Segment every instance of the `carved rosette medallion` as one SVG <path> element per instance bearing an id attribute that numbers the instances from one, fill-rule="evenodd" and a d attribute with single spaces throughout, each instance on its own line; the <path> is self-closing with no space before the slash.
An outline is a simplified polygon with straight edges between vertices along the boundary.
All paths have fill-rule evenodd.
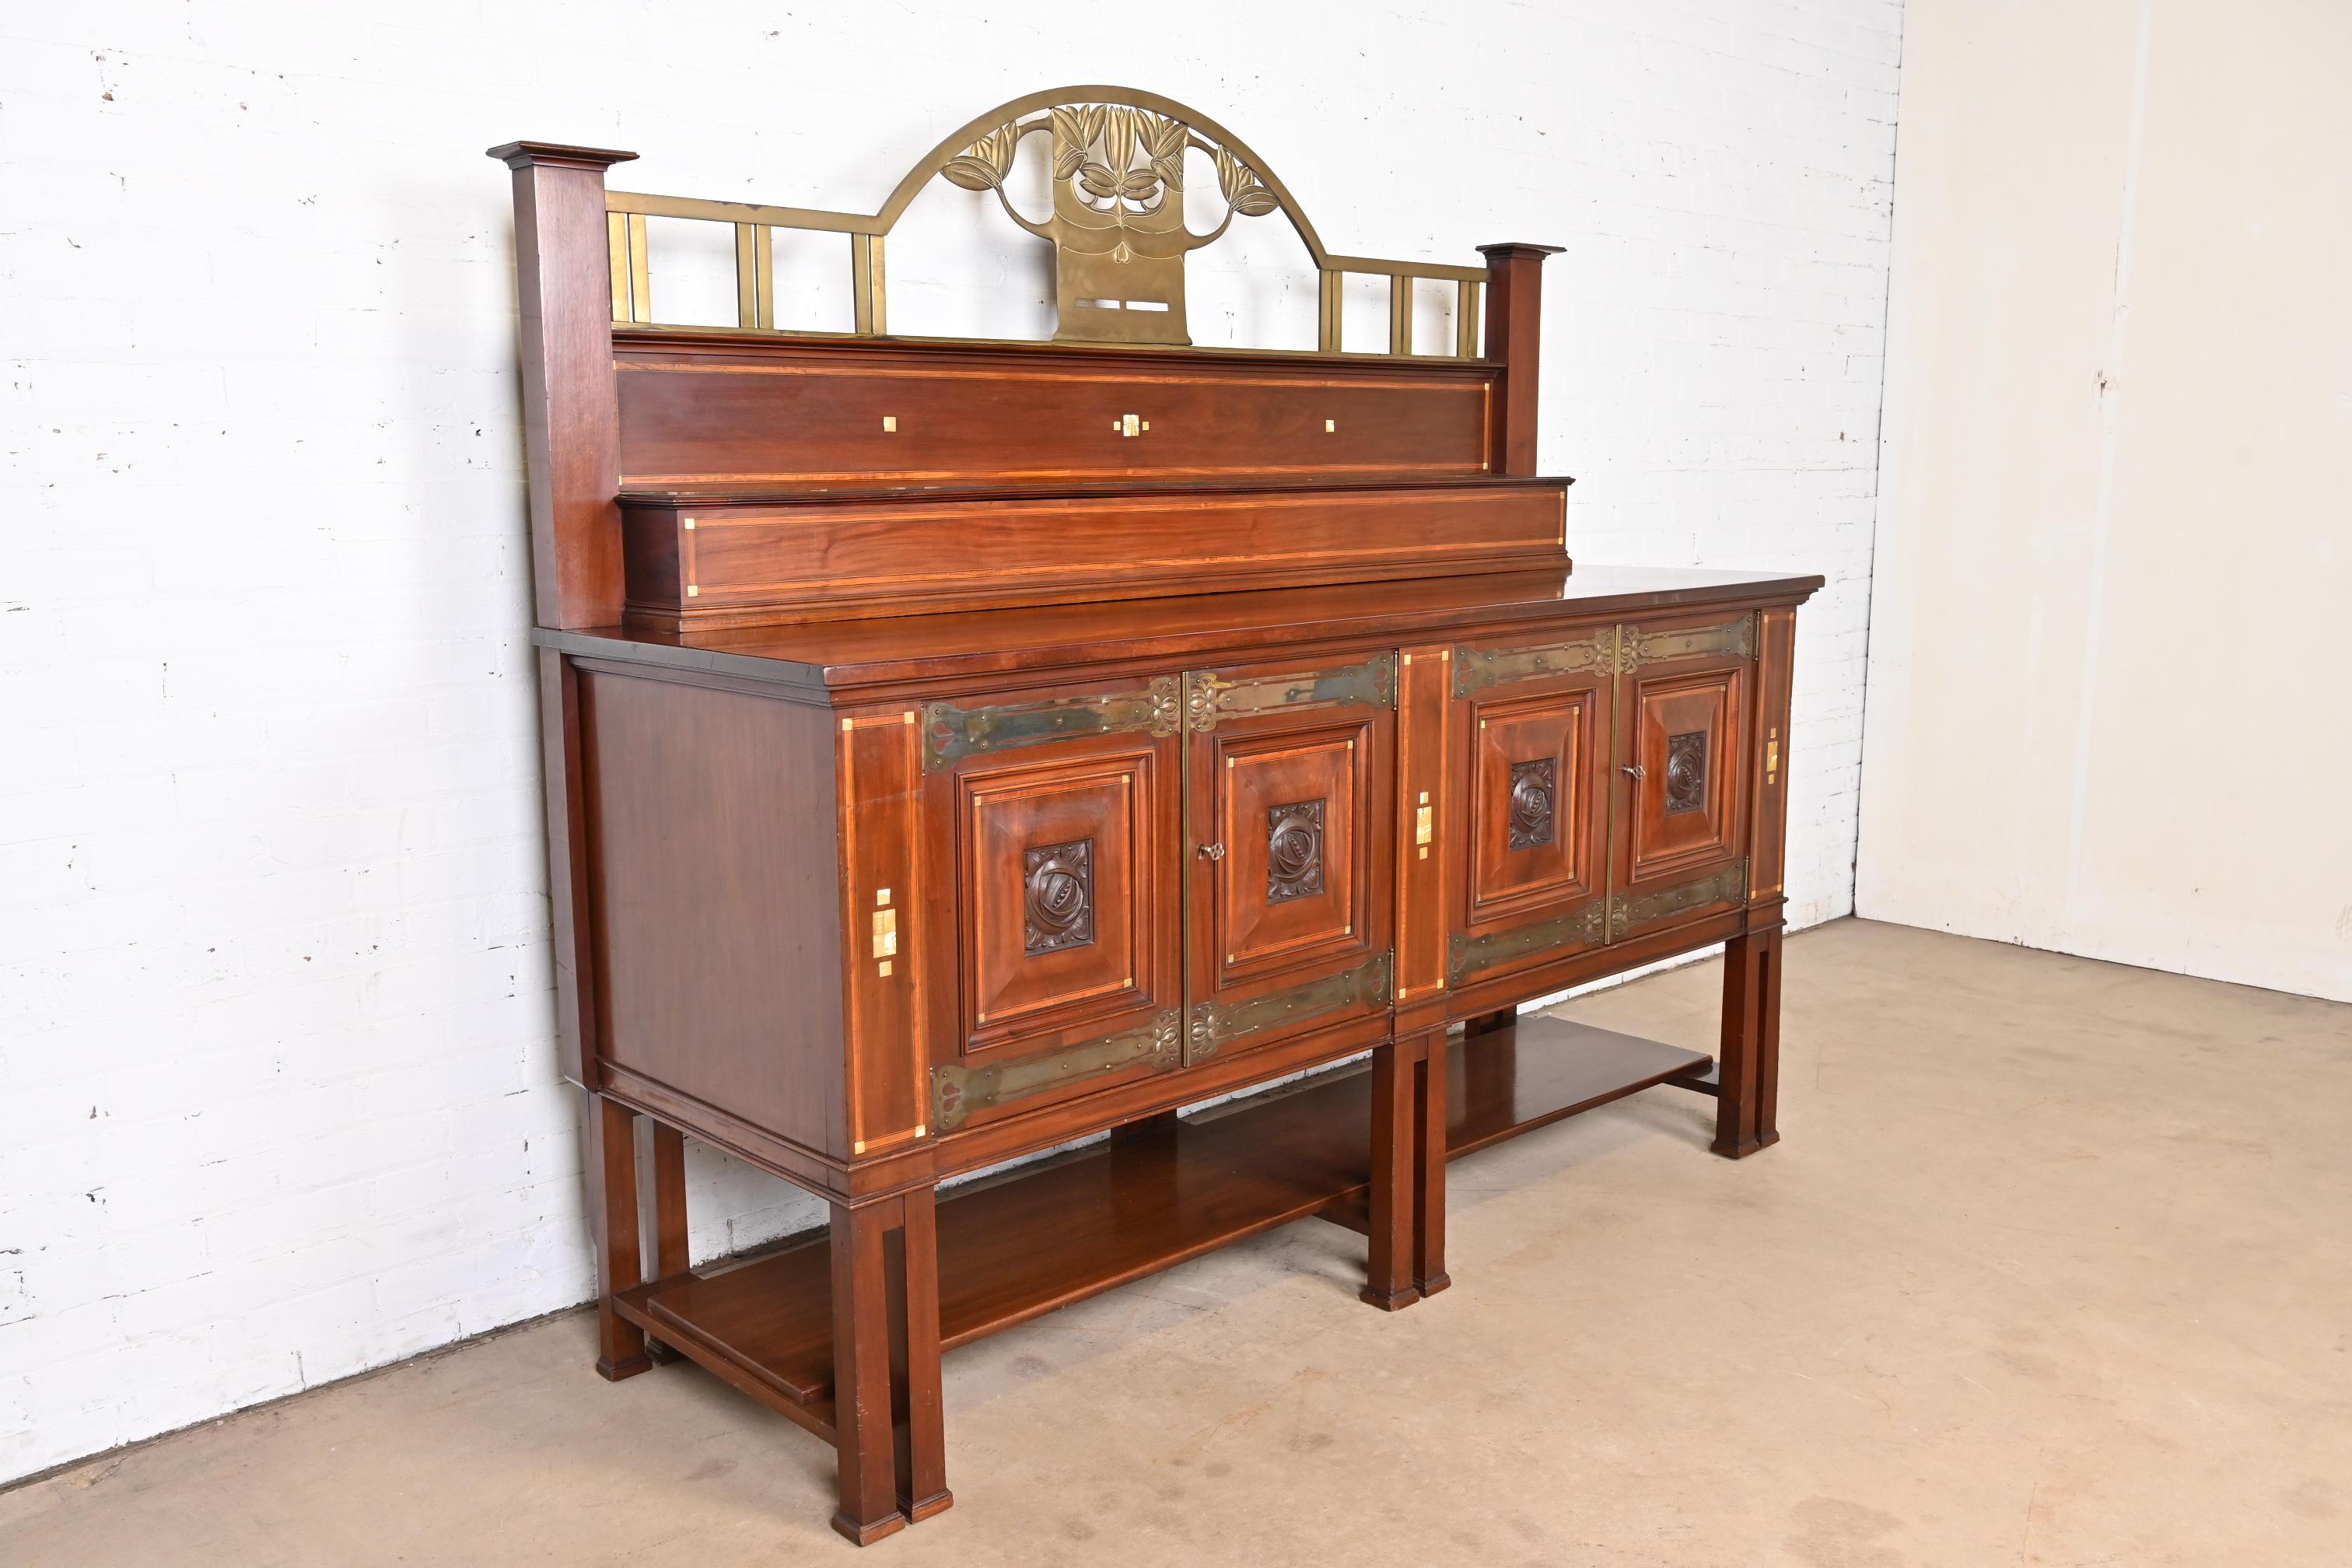
<path id="1" fill-rule="evenodd" d="M 1324 846 L 1324 800 L 1275 805 L 1267 810 L 1267 900 L 1270 904 L 1320 894 L 1325 890 Z"/>
<path id="2" fill-rule="evenodd" d="M 1705 806 L 1706 789 L 1707 736 L 1703 731 L 1674 735 L 1668 738 L 1664 801 L 1664 811 L 1670 815 L 1699 810 Z"/>
<path id="3" fill-rule="evenodd" d="M 1024 850 L 1024 952 L 1030 955 L 1051 952 L 1090 943 L 1095 938 L 1092 877 L 1092 838 L 1059 844 L 1035 847 Z"/>
<path id="4" fill-rule="evenodd" d="M 1507 825 L 1507 847 L 1512 850 L 1527 849 L 1556 841 L 1557 759 L 1547 757 L 1510 764 L 1509 812 Z"/>

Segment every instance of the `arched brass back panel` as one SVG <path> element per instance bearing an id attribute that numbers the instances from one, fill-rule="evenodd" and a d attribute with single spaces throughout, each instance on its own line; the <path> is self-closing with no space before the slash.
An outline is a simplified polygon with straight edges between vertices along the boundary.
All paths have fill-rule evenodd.
<path id="1" fill-rule="evenodd" d="M 730 223 L 735 227 L 739 328 L 758 331 L 777 328 L 772 232 L 779 227 L 846 234 L 850 237 L 855 335 L 887 335 L 886 238 L 916 196 L 934 179 L 996 196 L 1009 220 L 1055 247 L 1056 342 L 1190 346 L 1184 285 L 1185 256 L 1220 238 L 1234 221 L 1283 214 L 1297 231 L 1319 273 L 1318 353 L 1340 353 L 1344 279 L 1349 272 L 1390 279 L 1388 354 L 1412 353 L 1412 287 L 1418 279 L 1454 284 L 1453 356 L 1476 357 L 1484 268 L 1395 261 L 1331 254 L 1286 187 L 1245 144 L 1206 116 L 1161 94 L 1094 84 L 1025 95 L 976 117 L 931 148 L 872 216 L 610 191 L 606 196 L 614 322 L 656 325 L 646 219 L 654 216 Z M 1005 189 L 1024 144 L 1032 135 L 1046 136 L 1054 205 L 1043 217 L 1022 213 Z M 1198 234 L 1184 224 L 1185 163 L 1194 150 L 1213 162 L 1224 212 L 1214 229 Z"/>

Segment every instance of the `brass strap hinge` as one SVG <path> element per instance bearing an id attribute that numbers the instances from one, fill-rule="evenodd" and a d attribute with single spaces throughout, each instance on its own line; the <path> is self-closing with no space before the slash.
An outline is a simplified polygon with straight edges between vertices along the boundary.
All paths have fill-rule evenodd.
<path id="1" fill-rule="evenodd" d="M 1590 674 L 1604 677 L 1632 673 L 1647 665 L 1702 656 L 1727 656 L 1753 659 L 1757 647 L 1754 616 L 1747 615 L 1714 626 L 1645 632 L 1634 626 L 1603 627 L 1576 638 L 1523 647 L 1484 648 L 1463 645 L 1454 648 L 1454 696 L 1466 697 L 1487 687 L 1554 676 Z"/>
<path id="2" fill-rule="evenodd" d="M 1454 651 L 1454 696 L 1464 698 L 1489 686 L 1553 676 L 1594 673 L 1613 674 L 1617 658 L 1617 629 L 1611 626 L 1574 639 L 1519 648 L 1484 648 L 1458 645 Z"/>
<path id="3" fill-rule="evenodd" d="M 1711 626 L 1646 633 L 1631 625 L 1619 628 L 1618 673 L 1631 673 L 1645 665 L 1702 656 L 1727 656 L 1748 659 L 1756 658 L 1755 616 L 1748 613 L 1732 621 Z"/>
<path id="4" fill-rule="evenodd" d="M 1184 697 L 1176 676 L 1156 678 L 1140 690 L 1096 696 L 1047 699 L 1031 702 L 966 708 L 944 702 L 932 703 L 923 711 L 926 770 L 940 770 L 967 756 L 1083 735 L 1139 731 L 1163 737 L 1179 732 Z"/>
<path id="5" fill-rule="evenodd" d="M 1474 973 L 1519 957 L 1550 949 L 1566 951 L 1619 940 L 1634 929 L 1717 902 L 1745 903 L 1748 892 L 1748 861 L 1742 858 L 1709 878 L 1637 895 L 1621 893 L 1608 899 L 1594 898 L 1578 909 L 1556 917 L 1477 936 L 1454 935 L 1450 944 L 1449 978 L 1456 986 Z"/>
<path id="6" fill-rule="evenodd" d="M 1451 942 L 1449 975 L 1452 984 L 1458 984 L 1472 973 L 1546 948 L 1571 949 L 1602 942 L 1607 933 L 1607 900 L 1596 897 L 1576 910 L 1557 917 L 1477 936 L 1454 935 Z"/>
<path id="7" fill-rule="evenodd" d="M 1282 1025 L 1358 1005 L 1386 1006 L 1391 1000 L 1391 954 L 1381 953 L 1346 972 L 1281 991 L 1234 1003 L 1195 1005 L 1189 1026 L 1190 1047 L 1185 1058 L 1190 1064 L 1204 1060 L 1237 1039 Z"/>
<path id="8" fill-rule="evenodd" d="M 1158 1070 L 1177 1067 L 1182 1058 L 1180 1009 L 1171 1008 L 1159 1013 L 1148 1026 L 1079 1043 L 1048 1054 L 976 1067 L 950 1064 L 932 1068 L 933 1127 L 940 1131 L 952 1131 L 978 1110 L 1073 1082 L 1146 1064 Z"/>
<path id="9" fill-rule="evenodd" d="M 1618 893 L 1610 900 L 1609 937 L 1613 942 L 1629 931 L 1706 905 L 1720 902 L 1745 903 L 1748 895 L 1748 861 L 1743 857 L 1711 877 L 1641 894 Z"/>
<path id="10" fill-rule="evenodd" d="M 1278 709 L 1361 704 L 1392 708 L 1398 703 L 1397 660 L 1393 653 L 1383 653 L 1359 664 L 1332 670 L 1269 677 L 1228 678 L 1216 672 L 1192 672 L 1186 677 L 1185 708 L 1187 726 L 1194 732 L 1213 731 L 1222 720 Z"/>

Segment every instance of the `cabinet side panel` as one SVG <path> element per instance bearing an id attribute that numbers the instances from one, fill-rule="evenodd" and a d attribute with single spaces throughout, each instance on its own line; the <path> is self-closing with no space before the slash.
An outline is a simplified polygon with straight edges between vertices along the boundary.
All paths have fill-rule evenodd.
<path id="1" fill-rule="evenodd" d="M 1793 657 L 1794 610 L 1769 609 L 1760 612 L 1759 647 L 1759 711 L 1755 739 L 1754 842 L 1751 862 L 1750 898 L 1758 901 L 1780 897 L 1783 891 L 1786 831 L 1788 753 Z"/>
<path id="2" fill-rule="evenodd" d="M 834 721 L 831 710 L 728 690 L 597 672 L 579 676 L 600 1057 L 804 1146 L 838 1156 L 846 1153 L 835 826 Z"/>
<path id="3" fill-rule="evenodd" d="M 586 877 L 584 786 L 577 674 L 560 652 L 542 648 L 538 655 L 544 789 L 560 1061 L 563 1077 L 578 1084 L 592 1084 L 587 1064 L 594 1058 L 593 986 Z"/>

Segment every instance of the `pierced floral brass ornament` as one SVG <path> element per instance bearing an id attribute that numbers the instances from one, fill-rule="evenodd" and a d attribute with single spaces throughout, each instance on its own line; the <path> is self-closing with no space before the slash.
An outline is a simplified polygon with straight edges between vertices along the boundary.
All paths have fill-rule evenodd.
<path id="1" fill-rule="evenodd" d="M 942 178 L 968 191 L 992 191 L 1015 224 L 1056 246 L 1056 341 L 1189 344 L 1183 272 L 1184 256 L 1220 238 L 1236 216 L 1261 216 L 1280 210 L 1280 199 L 1229 149 L 1203 139 L 1177 116 L 1127 103 L 1056 106 L 1034 119 L 1008 121 L 980 136 L 938 171 Z M 1014 206 L 1005 188 L 1024 137 L 1042 130 L 1051 136 L 1053 215 L 1034 221 Z M 1186 152 L 1195 147 L 1213 159 L 1225 211 L 1214 230 L 1193 234 L 1183 222 Z"/>

